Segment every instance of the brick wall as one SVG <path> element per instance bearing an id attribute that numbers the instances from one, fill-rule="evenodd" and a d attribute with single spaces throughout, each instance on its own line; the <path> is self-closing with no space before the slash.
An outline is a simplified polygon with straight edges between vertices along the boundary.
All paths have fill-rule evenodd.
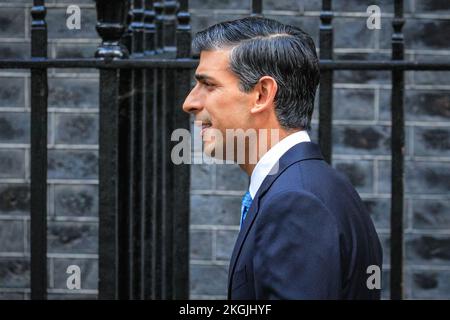
<path id="1" fill-rule="evenodd" d="M 97 298 L 97 248 L 98 210 L 97 187 L 98 73 L 94 70 L 49 70 L 49 184 L 48 188 L 49 242 L 49 298 Z M 406 258 L 405 289 L 407 298 L 450 298 L 450 95 L 450 72 L 407 72 L 406 77 L 406 151 L 405 250 Z M 389 256 L 390 163 L 390 73 L 385 71 L 339 71 L 335 73 L 333 128 L 334 166 L 348 176 L 366 203 L 382 240 L 384 248 L 385 265 L 383 297 L 388 297 Z M 29 298 L 29 109 L 29 71 L 0 70 L 0 298 Z M 192 165 L 191 207 L 191 298 L 225 298 L 228 263 L 238 231 L 240 200 L 248 185 L 248 177 L 235 165 Z M 389 59 L 392 12 L 392 1 L 333 1 L 336 14 L 333 22 L 335 33 L 335 57 L 341 59 Z M 49 57 L 91 57 L 99 41 L 95 31 L 95 10 L 91 0 L 48 1 Z M 405 0 L 406 23 L 404 28 L 407 60 L 450 60 L 450 49 L 444 36 L 450 24 L 450 4 L 436 0 Z M 30 1 L 0 1 L 0 58 L 29 57 Z M 264 15 L 299 26 L 318 40 L 320 2 L 305 0 L 264 0 Z M 224 0 L 190 0 L 193 32 L 219 21 L 248 15 L 251 1 Z M 82 290 L 76 292 L 65 289 L 66 269 L 69 264 L 78 264 L 82 271 Z M 366 7 L 377 3 L 382 9 L 382 30 L 366 29 Z M 67 30 L 65 10 L 70 3 L 81 6 L 81 30 Z M 317 142 L 317 109 L 311 134 Z"/>
<path id="2" fill-rule="evenodd" d="M 97 70 L 53 69 L 49 71 L 48 126 L 48 245 L 49 299 L 80 298 L 96 298 L 98 273 L 97 263 L 98 203 L 97 193 L 98 187 L 98 75 Z M 29 190 L 30 74 L 28 70 L 0 70 L 0 298 L 29 298 L 29 239 L 30 235 L 29 200 Z M 54 58 L 91 57 L 99 42 L 95 27 L 96 19 L 95 6 L 92 1 L 46 1 L 48 8 L 46 19 L 48 24 L 48 56 Z M 30 50 L 30 9 L 33 1 L 15 1 L 0 1 L 0 57 L 5 58 L 28 58 Z M 71 264 L 79 265 L 82 273 L 81 289 L 75 294 L 66 288 L 67 268 Z M 66 9 L 69 4 L 78 4 L 81 9 L 81 30 L 68 30 L 66 26 Z"/>

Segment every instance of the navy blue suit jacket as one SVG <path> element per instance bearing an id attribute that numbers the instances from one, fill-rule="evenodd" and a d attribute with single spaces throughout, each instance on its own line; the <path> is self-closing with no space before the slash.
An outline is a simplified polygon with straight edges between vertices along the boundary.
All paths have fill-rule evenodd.
<path id="1" fill-rule="evenodd" d="M 228 290 L 228 299 L 380 299 L 380 290 L 376 289 L 368 290 L 367 281 L 371 273 L 367 274 L 367 268 L 372 265 L 382 266 L 382 252 L 378 236 L 371 220 L 359 196 L 347 179 L 327 164 L 323 159 L 318 145 L 310 142 L 296 144 L 279 159 L 279 169 L 277 173 L 266 177 L 254 198 L 238 236 L 230 263 Z"/>

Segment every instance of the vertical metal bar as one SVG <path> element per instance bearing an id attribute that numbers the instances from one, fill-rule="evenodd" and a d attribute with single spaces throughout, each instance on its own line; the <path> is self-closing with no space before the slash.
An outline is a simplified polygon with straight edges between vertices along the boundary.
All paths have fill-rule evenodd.
<path id="1" fill-rule="evenodd" d="M 162 283 L 163 279 L 162 268 L 162 252 L 163 232 L 162 234 L 163 199 L 165 192 L 163 189 L 164 169 L 165 167 L 163 155 L 162 132 L 163 128 L 162 103 L 164 84 L 162 77 L 162 69 L 154 69 L 155 75 L 154 74 L 155 83 L 155 102 L 152 108 L 153 112 L 153 123 L 152 121 L 154 143 L 153 144 L 154 148 L 155 160 L 153 164 L 154 179 L 153 180 L 153 189 L 154 211 L 155 215 L 154 220 L 154 253 L 153 272 L 155 281 L 153 285 L 154 295 L 155 299 L 162 299 Z"/>
<path id="2" fill-rule="evenodd" d="M 131 130 L 132 142 L 131 146 L 132 166 L 132 179 L 131 183 L 132 197 L 132 202 L 130 215 L 131 221 L 131 228 L 130 233 L 131 237 L 130 260 L 131 264 L 130 275 L 130 285 L 131 299 L 141 299 L 142 266 L 141 263 L 141 245 L 143 202 L 142 190 L 143 172 L 143 74 L 143 70 L 139 69 L 133 69 L 133 102 L 131 114 Z M 134 59 L 143 57 L 144 51 L 144 15 L 143 0 L 134 0 L 133 13 L 133 18 L 131 26 L 133 32 L 132 49 L 132 56 Z"/>
<path id="3" fill-rule="evenodd" d="M 132 69 L 121 69 L 119 72 L 119 147 L 119 195 L 123 195 L 119 204 L 119 215 L 118 230 L 119 244 L 118 253 L 119 257 L 130 257 L 130 246 L 129 242 L 130 234 L 130 225 L 131 221 L 129 213 L 132 202 L 131 185 L 131 172 L 132 160 L 130 156 L 132 143 L 130 131 L 131 127 L 132 87 Z M 130 260 L 121 258 L 118 266 L 119 280 L 118 288 L 119 292 L 118 297 L 121 300 L 129 300 L 131 295 L 129 286 L 130 280 Z M 130 53 L 132 49 L 132 34 L 131 25 L 132 13 L 130 9 L 127 18 L 127 25 L 129 26 L 121 41 Z"/>
<path id="4" fill-rule="evenodd" d="M 118 135 L 119 129 L 119 75 L 117 69 L 100 69 L 100 117 L 99 140 L 99 299 L 116 299 L 120 297 L 119 290 L 119 260 L 123 258 L 119 256 L 120 246 L 119 228 L 121 200 L 123 196 L 119 194 L 119 158 L 118 151 L 119 139 Z M 103 42 L 96 52 L 96 57 L 108 60 L 126 58 L 128 54 L 127 49 L 118 43 L 126 27 L 126 20 L 129 7 L 129 2 L 125 0 L 96 0 L 97 16 L 97 31 Z"/>
<path id="5" fill-rule="evenodd" d="M 319 97 L 319 143 L 323 154 L 326 161 L 331 164 L 332 158 L 332 108 L 333 86 L 333 70 L 323 70 L 321 74 Z M 320 55 L 320 59 L 333 59 L 333 36 L 332 19 L 333 17 L 331 0 L 322 0 L 322 10 L 320 16 L 321 23 L 320 28 L 320 41 L 319 39 Z"/>
<path id="6" fill-rule="evenodd" d="M 99 178 L 100 182 L 99 193 L 99 217 L 100 221 L 99 230 L 99 299 L 115 299 L 119 298 L 118 286 L 119 280 L 118 266 L 119 260 L 119 245 L 118 222 L 119 218 L 118 181 L 118 150 L 117 146 L 118 112 L 117 99 L 118 93 L 117 89 L 118 85 L 117 70 L 100 70 L 100 123 L 99 138 L 100 142 L 99 151 Z"/>
<path id="7" fill-rule="evenodd" d="M 154 194 L 153 181 L 154 174 L 153 169 L 153 164 L 155 160 L 154 152 L 153 121 L 154 114 L 152 112 L 153 105 L 155 104 L 154 87 L 154 69 L 145 69 L 144 74 L 144 87 L 145 91 L 143 116 L 144 122 L 144 168 L 143 174 L 144 178 L 143 185 L 144 189 L 143 193 L 145 202 L 144 207 L 142 242 L 143 262 L 143 299 L 154 299 L 154 290 L 153 288 L 155 281 L 153 270 L 155 244 L 153 240 L 155 224 L 154 219 L 154 201 L 153 196 Z M 145 0 L 144 23 L 144 52 L 147 57 L 155 55 L 155 23 L 154 25 L 155 14 L 152 0 Z"/>
<path id="8" fill-rule="evenodd" d="M 163 70 L 159 68 L 154 70 L 155 90 L 155 101 L 152 108 L 153 118 L 153 142 L 155 158 L 153 164 L 153 168 L 154 176 L 153 180 L 154 218 L 154 233 L 153 237 L 154 249 L 153 274 L 155 280 L 153 284 L 154 296 L 155 299 L 163 299 L 163 263 L 162 259 L 163 253 L 163 234 L 162 230 L 163 226 L 162 220 L 163 214 L 163 198 L 165 197 L 164 182 L 165 176 L 164 172 L 165 168 L 163 146 L 163 131 L 165 127 L 163 124 L 164 119 L 163 114 L 163 101 L 165 84 L 163 77 Z M 156 16 L 155 24 L 156 32 L 156 53 L 162 53 L 164 44 L 163 39 L 164 26 L 162 22 L 163 4 L 160 0 L 154 3 L 154 8 Z"/>
<path id="9" fill-rule="evenodd" d="M 173 230 L 173 206 L 174 198 L 173 171 L 174 165 L 171 159 L 170 138 L 174 128 L 173 125 L 175 98 L 173 92 L 168 88 L 175 88 L 178 84 L 175 80 L 175 71 L 172 69 L 162 69 L 163 75 L 162 81 L 164 82 L 163 91 L 163 102 L 162 109 L 163 115 L 162 145 L 163 161 L 164 165 L 163 192 L 165 192 L 163 200 L 163 214 L 162 218 L 163 238 L 163 248 L 162 252 L 163 268 L 163 289 L 162 293 L 163 299 L 171 299 L 173 294 L 173 277 L 174 273 L 173 252 L 173 239 L 174 235 Z M 165 0 L 163 6 L 164 10 L 163 18 L 164 28 L 164 35 L 163 39 L 164 43 L 164 51 L 166 56 L 171 59 L 175 58 L 176 41 L 175 37 L 176 27 L 176 20 L 175 11 L 177 7 L 176 1 L 169 0 Z"/>
<path id="10" fill-rule="evenodd" d="M 189 164 L 181 164 L 174 166 L 174 173 L 173 192 L 175 196 L 173 200 L 174 205 L 173 228 L 174 237 L 173 260 L 173 265 L 175 266 L 173 282 L 174 286 L 172 296 L 173 299 L 189 299 L 189 240 L 190 176 L 190 168 Z M 177 83 L 175 96 L 174 113 L 174 129 L 184 129 L 189 130 L 190 125 L 189 116 L 182 111 L 181 107 L 184 100 L 190 89 L 191 71 L 188 69 L 180 69 L 176 71 L 176 79 Z M 178 23 L 176 37 L 177 58 L 188 58 L 192 55 L 190 51 L 191 45 L 191 37 L 190 16 L 188 9 L 188 0 L 181 0 L 178 14 L 177 15 Z"/>
<path id="11" fill-rule="evenodd" d="M 262 12 L 263 8 L 262 0 L 252 0 L 252 9 L 251 16 L 262 16 Z"/>
<path id="12" fill-rule="evenodd" d="M 392 77 L 391 116 L 392 123 L 391 144 L 392 161 L 391 166 L 391 260 L 390 283 L 390 291 L 391 299 L 395 300 L 399 300 L 403 298 L 403 221 L 404 199 L 404 154 L 405 140 L 404 99 L 404 71 L 400 70 L 392 70 Z M 392 42 L 392 60 L 404 60 L 404 40 L 402 30 L 404 24 L 403 11 L 403 0 L 396 0 L 394 4 L 395 15 L 392 23 L 393 27 Z"/>
<path id="13" fill-rule="evenodd" d="M 31 299 L 47 299 L 47 180 L 47 104 L 48 92 L 47 69 L 31 69 L 31 127 L 30 164 L 31 168 L 30 173 L 30 189 L 31 193 L 30 202 L 30 214 L 31 218 L 30 227 L 31 236 L 30 240 L 31 256 Z M 44 0 L 34 0 L 31 12 L 32 17 L 31 32 L 31 55 L 32 59 L 47 59 L 47 26 L 45 20 L 46 10 Z"/>

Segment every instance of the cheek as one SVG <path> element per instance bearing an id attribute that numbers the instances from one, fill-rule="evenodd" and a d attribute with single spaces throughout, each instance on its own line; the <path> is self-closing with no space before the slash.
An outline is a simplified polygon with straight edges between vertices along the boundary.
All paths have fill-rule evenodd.
<path id="1" fill-rule="evenodd" d="M 214 127 L 222 131 L 226 129 L 243 128 L 248 120 L 248 109 L 249 100 L 247 96 L 243 95 L 239 92 L 229 91 L 219 91 L 211 94 L 208 98 L 205 104 L 205 108 L 209 115 Z"/>

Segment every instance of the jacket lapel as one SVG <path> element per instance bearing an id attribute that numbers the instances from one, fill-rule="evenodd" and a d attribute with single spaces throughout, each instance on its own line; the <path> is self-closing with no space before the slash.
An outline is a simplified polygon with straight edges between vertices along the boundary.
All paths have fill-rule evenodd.
<path id="1" fill-rule="evenodd" d="M 253 200 L 237 238 L 230 262 L 228 284 L 228 295 L 230 298 L 231 281 L 242 246 L 255 219 L 258 212 L 260 200 L 280 174 L 290 166 L 295 163 L 303 160 L 314 159 L 318 159 L 323 160 L 323 157 L 317 144 L 310 142 L 303 142 L 294 146 L 285 153 L 279 160 L 279 167 L 277 173 L 269 175 L 266 177 L 258 190 Z"/>

